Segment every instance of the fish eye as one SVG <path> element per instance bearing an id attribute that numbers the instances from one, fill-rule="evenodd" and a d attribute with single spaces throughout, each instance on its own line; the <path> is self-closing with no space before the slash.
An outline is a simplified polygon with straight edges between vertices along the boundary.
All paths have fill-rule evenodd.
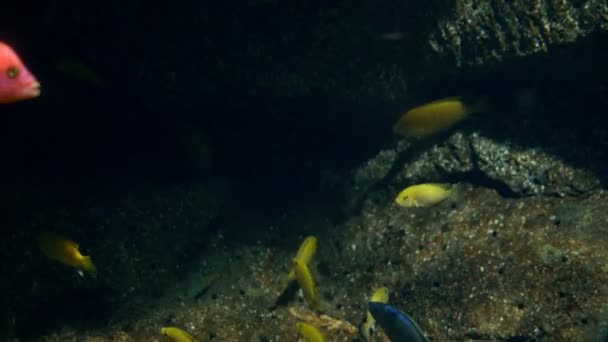
<path id="1" fill-rule="evenodd" d="M 6 70 L 6 74 L 8 78 L 12 79 L 16 78 L 19 74 L 19 70 L 15 67 L 10 67 Z"/>

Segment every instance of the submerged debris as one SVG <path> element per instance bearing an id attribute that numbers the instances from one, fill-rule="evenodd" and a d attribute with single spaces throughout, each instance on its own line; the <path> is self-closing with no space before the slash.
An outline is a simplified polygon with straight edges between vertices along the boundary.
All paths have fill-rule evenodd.
<path id="1" fill-rule="evenodd" d="M 300 311 L 294 307 L 289 307 L 289 313 L 293 316 L 300 320 L 308 323 L 313 325 L 321 327 L 331 332 L 342 332 L 354 336 L 357 334 L 357 329 L 354 325 L 347 321 L 334 318 L 324 314 L 318 316 L 314 313 L 307 311 Z"/>

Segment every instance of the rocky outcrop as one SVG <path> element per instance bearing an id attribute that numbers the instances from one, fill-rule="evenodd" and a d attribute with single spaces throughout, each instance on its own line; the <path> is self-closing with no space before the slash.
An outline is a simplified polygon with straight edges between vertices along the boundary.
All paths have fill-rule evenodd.
<path id="1" fill-rule="evenodd" d="M 498 62 L 506 58 L 546 52 L 553 46 L 573 42 L 595 30 L 608 30 L 608 4 L 602 0 L 575 1 L 571 0 L 545 0 L 515 1 L 497 0 L 493 1 L 475 0 L 460 0 L 454 2 L 454 9 L 444 18 L 439 20 L 435 31 L 429 34 L 429 43 L 434 51 L 459 66 L 468 66 Z"/>

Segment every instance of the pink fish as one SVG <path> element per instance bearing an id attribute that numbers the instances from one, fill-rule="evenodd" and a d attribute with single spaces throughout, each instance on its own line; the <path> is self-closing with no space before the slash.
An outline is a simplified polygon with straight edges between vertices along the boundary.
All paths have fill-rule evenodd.
<path id="1" fill-rule="evenodd" d="M 4 104 L 34 98 L 40 96 L 40 85 L 32 73 L 28 70 L 19 57 L 11 47 L 0 41 L 0 104 Z"/>

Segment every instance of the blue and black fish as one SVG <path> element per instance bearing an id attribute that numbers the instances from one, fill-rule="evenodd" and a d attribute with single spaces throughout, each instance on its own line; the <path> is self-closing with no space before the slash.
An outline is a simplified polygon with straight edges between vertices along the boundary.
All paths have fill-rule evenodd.
<path id="1" fill-rule="evenodd" d="M 385 333 L 392 342 L 428 342 L 428 340 L 423 334 L 415 322 L 408 316 L 389 304 L 378 302 L 369 302 L 368 307 L 370 312 L 378 324 L 381 326 Z"/>

